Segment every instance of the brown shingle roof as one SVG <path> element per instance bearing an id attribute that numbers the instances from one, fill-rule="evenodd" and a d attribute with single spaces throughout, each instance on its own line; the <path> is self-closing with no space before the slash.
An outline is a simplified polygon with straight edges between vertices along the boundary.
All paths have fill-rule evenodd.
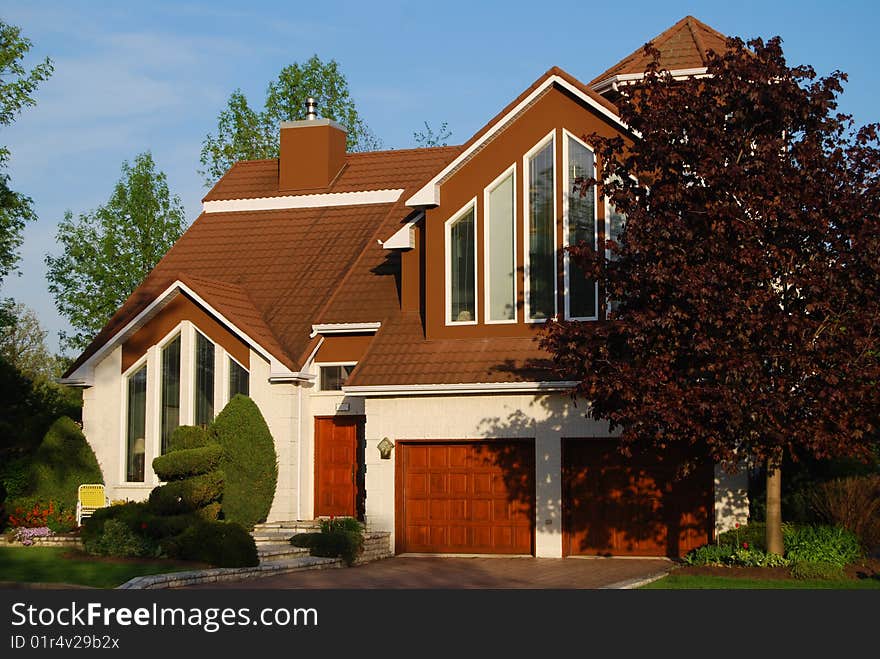
<path id="1" fill-rule="evenodd" d="M 333 193 L 408 188 L 427 179 L 457 155 L 462 147 L 453 146 L 355 153 L 347 154 L 345 167 L 328 188 L 309 193 Z M 202 200 L 207 201 L 284 196 L 291 192 L 279 190 L 278 159 L 243 161 L 235 164 L 215 185 Z"/>
<path id="2" fill-rule="evenodd" d="M 539 348 L 537 341 L 532 337 L 426 340 L 423 334 L 420 316 L 417 312 L 402 312 L 386 320 L 346 384 L 350 386 L 449 384 L 552 381 L 562 379 L 555 375 L 549 354 Z"/>
<path id="3" fill-rule="evenodd" d="M 676 70 L 705 67 L 707 62 L 707 53 L 711 50 L 719 54 L 726 50 L 726 36 L 691 16 L 687 16 L 649 42 L 660 52 L 660 66 L 669 70 Z M 591 81 L 589 86 L 593 87 L 617 75 L 645 73 L 653 58 L 646 54 L 643 47 L 632 53 Z"/>

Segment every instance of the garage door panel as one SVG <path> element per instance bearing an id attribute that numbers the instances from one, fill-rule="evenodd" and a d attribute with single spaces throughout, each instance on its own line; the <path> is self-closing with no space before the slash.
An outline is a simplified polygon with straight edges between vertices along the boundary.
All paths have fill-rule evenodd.
<path id="1" fill-rule="evenodd" d="M 411 443 L 399 442 L 398 463 L 402 491 L 398 493 L 398 516 L 405 522 L 398 535 L 397 548 L 399 552 L 479 553 L 532 553 L 534 532 L 533 445 L 529 442 L 451 442 Z M 407 524 L 412 510 L 431 513 L 424 518 L 427 531 L 420 525 Z"/>
<path id="2" fill-rule="evenodd" d="M 712 494 L 713 468 L 708 462 L 683 479 L 675 479 L 676 462 L 671 459 L 662 461 L 653 456 L 646 454 L 625 458 L 618 453 L 614 440 L 563 440 L 563 550 L 566 555 L 659 555 L 680 556 L 695 547 L 707 543 L 711 537 L 712 517 L 714 504 Z"/>

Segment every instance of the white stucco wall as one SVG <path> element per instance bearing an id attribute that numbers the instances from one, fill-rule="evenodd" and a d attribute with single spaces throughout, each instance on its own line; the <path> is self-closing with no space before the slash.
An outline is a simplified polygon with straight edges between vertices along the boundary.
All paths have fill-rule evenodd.
<path id="1" fill-rule="evenodd" d="M 736 524 L 745 525 L 748 521 L 749 511 L 748 488 L 748 477 L 745 465 L 741 465 L 736 473 L 732 474 L 727 473 L 720 465 L 715 466 L 715 535 L 734 528 Z"/>

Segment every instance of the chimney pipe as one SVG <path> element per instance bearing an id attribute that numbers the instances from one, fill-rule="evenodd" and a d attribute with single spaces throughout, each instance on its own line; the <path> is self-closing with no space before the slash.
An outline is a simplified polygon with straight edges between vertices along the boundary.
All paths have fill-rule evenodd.
<path id="1" fill-rule="evenodd" d="M 316 100 L 312 97 L 308 97 L 306 100 L 306 120 L 312 121 L 317 119 L 317 105 Z"/>

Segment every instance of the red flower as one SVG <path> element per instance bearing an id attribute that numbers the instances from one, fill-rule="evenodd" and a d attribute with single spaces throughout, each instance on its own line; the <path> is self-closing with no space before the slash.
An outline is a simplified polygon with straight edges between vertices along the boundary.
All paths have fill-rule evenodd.
<path id="1" fill-rule="evenodd" d="M 736 529 L 740 528 L 740 524 L 738 523 L 736 523 L 735 526 L 735 528 L 738 528 Z"/>
<path id="2" fill-rule="evenodd" d="M 141 525 L 141 529 L 146 529 L 148 526 L 146 522 L 142 522 Z"/>
<path id="3" fill-rule="evenodd" d="M 749 547 L 749 546 L 748 542 L 743 542 L 742 546 L 743 546 L 744 549 L 748 549 Z"/>

